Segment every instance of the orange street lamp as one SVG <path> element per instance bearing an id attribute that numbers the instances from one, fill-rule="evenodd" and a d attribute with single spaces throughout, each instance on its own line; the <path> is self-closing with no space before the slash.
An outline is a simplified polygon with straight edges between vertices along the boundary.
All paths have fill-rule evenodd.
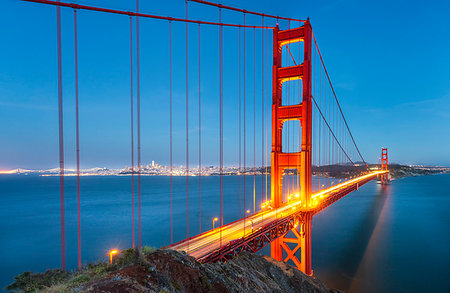
<path id="1" fill-rule="evenodd" d="M 219 220 L 218 219 L 216 216 L 213 220 L 213 231 L 215 227 L 215 222 Z"/>
<path id="2" fill-rule="evenodd" d="M 247 218 L 250 212 L 250 210 L 247 210 L 246 212 L 247 216 Z"/>
<path id="3" fill-rule="evenodd" d="M 112 250 L 109 252 L 110 260 L 111 265 L 113 260 L 113 255 L 117 254 L 118 252 L 118 250 L 114 249 L 115 250 Z"/>

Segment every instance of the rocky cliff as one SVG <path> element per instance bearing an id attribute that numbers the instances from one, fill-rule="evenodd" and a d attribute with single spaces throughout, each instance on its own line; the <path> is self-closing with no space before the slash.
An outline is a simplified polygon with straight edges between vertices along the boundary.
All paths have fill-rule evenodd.
<path id="1" fill-rule="evenodd" d="M 133 250 L 126 250 L 118 257 L 113 265 L 103 263 L 89 266 L 79 272 L 67 273 L 56 282 L 53 277 L 53 284 L 45 284 L 41 282 L 40 286 L 32 285 L 31 279 L 42 279 L 45 274 L 57 273 L 55 270 L 39 274 L 28 274 L 28 287 L 32 292 L 36 289 L 46 292 L 156 292 L 248 292 L 340 292 L 336 290 L 330 290 L 320 281 L 304 274 L 295 268 L 282 262 L 278 262 L 269 257 L 248 253 L 244 253 L 230 261 L 226 263 L 200 264 L 193 258 L 181 253 L 170 250 L 157 250 L 146 253 L 138 253 Z M 16 282 L 10 285 L 8 289 L 29 291 L 25 287 L 21 276 L 16 277 Z"/>

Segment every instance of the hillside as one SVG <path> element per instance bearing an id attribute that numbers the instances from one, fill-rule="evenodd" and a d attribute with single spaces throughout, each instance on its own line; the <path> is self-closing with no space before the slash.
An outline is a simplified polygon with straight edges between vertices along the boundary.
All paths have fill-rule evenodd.
<path id="1" fill-rule="evenodd" d="M 193 258 L 181 253 L 170 250 L 156 250 L 149 252 L 139 253 L 131 249 L 122 252 L 112 265 L 105 263 L 100 263 L 89 265 L 79 272 L 63 272 L 59 270 L 50 270 L 44 273 L 33 274 L 28 272 L 16 277 L 16 282 L 12 284 L 6 289 L 21 291 L 32 292 L 36 290 L 40 292 L 184 292 L 312 292 L 318 293 L 340 292 L 336 290 L 330 290 L 320 281 L 304 274 L 295 268 L 282 262 L 278 262 L 268 257 L 245 252 L 227 263 L 200 264 Z"/>

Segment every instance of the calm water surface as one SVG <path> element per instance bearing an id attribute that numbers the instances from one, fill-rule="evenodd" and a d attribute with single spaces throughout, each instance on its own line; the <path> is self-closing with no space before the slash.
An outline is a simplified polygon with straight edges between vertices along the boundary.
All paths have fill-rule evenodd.
<path id="1" fill-rule="evenodd" d="M 450 193 L 448 189 L 450 175 L 436 175 L 401 179 L 384 188 L 372 181 L 314 217 L 312 245 L 314 274 L 329 286 L 352 292 L 450 292 Z M 14 276 L 26 270 L 39 271 L 60 266 L 59 179 L 55 177 L 4 175 L 0 177 L 0 284 L 2 288 L 12 281 Z M 130 177 L 91 177 L 81 177 L 82 243 L 82 258 L 84 263 L 106 258 L 105 252 L 112 248 L 124 249 L 131 246 L 131 186 Z M 159 247 L 170 243 L 170 218 L 169 177 L 142 177 L 142 240 L 144 245 Z M 76 179 L 70 176 L 66 181 L 66 222 L 67 264 L 69 268 L 75 268 L 77 262 L 76 217 Z M 202 230 L 211 229 L 211 219 L 219 214 L 219 177 L 202 177 Z M 185 178 L 174 176 L 174 240 L 179 241 L 186 237 L 187 232 Z M 225 223 L 239 218 L 239 176 L 224 177 L 224 199 Z M 190 181 L 190 235 L 200 232 L 199 212 L 198 178 L 192 177 Z M 246 186 L 246 209 L 253 209 L 253 177 L 247 175 Z M 261 191 L 264 187 L 261 177 L 256 177 L 257 207 L 261 201 Z"/>

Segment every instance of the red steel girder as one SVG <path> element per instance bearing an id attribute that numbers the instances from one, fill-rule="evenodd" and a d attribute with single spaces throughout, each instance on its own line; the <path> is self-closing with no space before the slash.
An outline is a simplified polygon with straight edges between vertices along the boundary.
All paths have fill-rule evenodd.
<path id="1" fill-rule="evenodd" d="M 302 117 L 302 106 L 303 105 L 299 104 L 298 105 L 282 106 L 278 107 L 278 117 L 279 121 L 283 122 L 289 120 L 300 120 Z M 282 124 L 277 127 L 282 128 Z"/>
<path id="2" fill-rule="evenodd" d="M 282 46 L 286 44 L 304 41 L 305 36 L 305 32 L 304 26 L 300 27 L 281 31 L 278 31 L 277 36 L 279 46 Z"/>
<path id="3" fill-rule="evenodd" d="M 253 233 L 245 237 L 237 239 L 228 243 L 228 244 L 197 260 L 202 263 L 208 263 L 218 261 L 226 261 L 231 259 L 243 251 L 247 251 L 256 252 L 275 240 L 284 235 L 295 227 L 301 220 L 302 215 L 300 213 L 296 214 L 293 214 L 283 218 L 275 220 Z"/>
<path id="4" fill-rule="evenodd" d="M 304 69 L 303 63 L 299 65 L 292 66 L 286 67 L 282 67 L 278 68 L 278 78 L 280 83 L 283 83 L 290 80 L 294 80 L 303 79 Z"/>
<path id="5" fill-rule="evenodd" d="M 283 169 L 290 168 L 295 168 L 301 165 L 301 157 L 302 153 L 301 152 L 298 152 L 294 153 L 278 153 L 278 167 Z"/>
<path id="6" fill-rule="evenodd" d="M 281 31 L 276 27 L 273 32 L 273 69 L 272 124 L 271 183 L 271 201 L 274 208 L 280 207 L 283 203 L 283 178 L 285 169 L 296 169 L 300 177 L 300 195 L 302 203 L 308 206 L 310 200 L 312 189 L 312 129 L 311 74 L 312 70 L 311 65 L 312 29 L 308 20 L 302 27 Z M 312 275 L 311 262 L 311 217 L 309 213 L 305 220 L 304 231 L 299 240 L 301 244 L 301 262 L 294 256 L 295 252 L 288 250 L 283 238 L 275 239 L 271 245 L 271 256 L 278 261 L 283 260 L 283 249 L 288 254 L 300 270 L 309 275 Z M 301 151 L 297 153 L 284 153 L 282 147 L 283 137 L 283 125 L 285 121 L 294 119 L 300 120 L 301 128 Z M 303 86 L 302 101 L 300 105 L 282 106 L 282 83 L 294 80 L 302 79 Z M 304 42 L 303 62 L 297 62 L 301 65 L 282 67 L 282 46 L 296 42 Z"/>

